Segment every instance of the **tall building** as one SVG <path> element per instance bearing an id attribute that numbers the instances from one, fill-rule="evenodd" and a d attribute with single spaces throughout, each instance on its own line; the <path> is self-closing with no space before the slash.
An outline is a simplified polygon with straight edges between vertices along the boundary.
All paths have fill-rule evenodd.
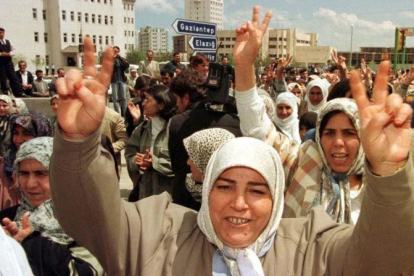
<path id="1" fill-rule="evenodd" d="M 217 30 L 223 30 L 224 28 L 223 22 L 224 0 L 185 0 L 185 18 L 192 20 L 208 22 L 215 23 L 217 24 Z"/>
<path id="2" fill-rule="evenodd" d="M 16 58 L 25 60 L 28 64 L 30 70 L 37 68 L 44 68 L 46 64 L 54 64 L 55 68 L 71 66 L 81 66 L 82 62 L 81 46 L 83 42 L 83 37 L 88 36 L 92 38 L 98 51 L 108 46 L 119 46 L 123 55 L 128 50 L 134 48 L 135 40 L 135 12 L 134 5 L 137 0 L 33 0 L 29 1 L 23 0 L 0 0 L 0 6 L 7 7 L 7 11 L 3 10 L 0 22 L 0 26 L 6 30 L 6 38 L 12 42 L 16 49 Z"/>
<path id="3" fill-rule="evenodd" d="M 168 52 L 168 31 L 167 31 L 163 28 L 155 28 L 148 26 L 140 29 L 139 34 L 139 50 L 143 51 L 152 50 L 157 53 L 166 52 Z"/>

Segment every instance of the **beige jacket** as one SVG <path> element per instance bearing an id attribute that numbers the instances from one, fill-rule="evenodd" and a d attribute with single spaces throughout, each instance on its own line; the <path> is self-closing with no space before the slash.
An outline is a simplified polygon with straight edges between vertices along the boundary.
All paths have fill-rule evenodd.
<path id="1" fill-rule="evenodd" d="M 182 275 L 193 276 L 212 275 L 212 258 L 216 249 L 206 238 L 197 225 L 197 213 L 193 211 L 171 203 L 168 195 L 164 194 L 147 198 L 136 203 L 129 203 L 120 199 L 116 176 L 112 171 L 104 169 L 110 166 L 111 156 L 100 145 L 98 132 L 80 142 L 71 142 L 62 138 L 59 132 L 55 134 L 50 174 L 52 195 L 55 203 L 55 215 L 66 232 L 95 255 L 109 275 Z M 414 173 L 411 157 L 405 168 L 390 177 L 376 177 L 367 170 L 368 185 L 362 206 L 362 210 L 358 223 L 354 228 L 348 225 L 338 225 L 329 218 L 321 208 L 316 208 L 310 213 L 310 218 L 292 219 L 283 219 L 277 231 L 274 244 L 261 260 L 266 275 L 397 275 L 414 274 L 414 204 Z"/>

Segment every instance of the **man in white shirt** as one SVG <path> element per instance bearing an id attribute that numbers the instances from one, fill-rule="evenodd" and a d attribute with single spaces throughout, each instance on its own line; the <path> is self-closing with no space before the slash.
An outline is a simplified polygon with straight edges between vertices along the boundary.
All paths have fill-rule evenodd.
<path id="1" fill-rule="evenodd" d="M 27 66 L 26 62 L 24 61 L 19 61 L 18 64 L 19 70 L 16 71 L 16 74 L 21 84 L 25 94 L 29 96 L 33 95 L 32 94 L 33 87 L 33 83 L 34 79 L 32 73 L 26 70 Z"/>
<path id="2" fill-rule="evenodd" d="M 14 70 L 14 66 L 11 57 L 15 55 L 15 49 L 13 45 L 12 45 L 10 41 L 4 38 L 5 34 L 5 30 L 2 28 L 0 28 L 0 77 L 2 94 L 8 94 L 7 80 L 9 80 L 10 86 L 15 97 L 26 97 L 21 84 L 18 79 Z"/>

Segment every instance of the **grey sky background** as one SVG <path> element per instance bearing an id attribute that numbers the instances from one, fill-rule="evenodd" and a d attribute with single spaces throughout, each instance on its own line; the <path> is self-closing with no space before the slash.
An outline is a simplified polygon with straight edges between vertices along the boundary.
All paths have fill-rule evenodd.
<path id="1" fill-rule="evenodd" d="M 353 52 L 365 46 L 394 47 L 394 35 L 396 26 L 405 27 L 414 27 L 414 1 L 364 0 L 353 1 L 336 0 L 332 1 L 312 0 L 286 0 L 272 1 L 224 0 L 224 29 L 229 30 L 234 29 L 242 23 L 250 18 L 253 5 L 259 5 L 262 10 L 262 16 L 267 9 L 273 11 L 273 17 L 270 24 L 270 28 L 296 28 L 302 32 L 315 32 L 319 34 L 319 46 L 335 46 L 338 50 L 349 51 L 351 38 L 351 23 L 353 27 Z M 184 18 L 184 0 L 138 0 L 136 4 L 136 28 L 147 26 L 168 28 L 170 39 L 169 48 L 172 49 L 172 36 L 176 35 L 171 26 L 176 18 Z M 414 37 L 407 37 L 407 47 L 414 47 Z"/>

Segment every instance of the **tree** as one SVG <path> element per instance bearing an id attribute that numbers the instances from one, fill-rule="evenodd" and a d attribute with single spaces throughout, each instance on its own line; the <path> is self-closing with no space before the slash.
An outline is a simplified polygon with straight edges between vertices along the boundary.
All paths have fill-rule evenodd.
<path id="1" fill-rule="evenodd" d="M 163 62 L 161 61 L 169 61 L 173 59 L 173 53 L 171 52 L 164 52 L 162 53 L 158 53 L 157 55 L 157 59 L 156 57 L 157 61 Z"/>
<path id="2" fill-rule="evenodd" d="M 135 49 L 131 50 L 129 50 L 126 54 L 126 58 L 129 63 L 132 64 L 139 64 L 140 61 L 145 59 L 146 57 L 146 53 L 142 51 Z"/>
<path id="3" fill-rule="evenodd" d="M 18 64 L 19 61 L 25 61 L 25 63 L 27 59 L 26 56 L 22 55 L 23 54 L 20 54 L 13 56 L 12 59 L 14 65 Z"/>
<path id="4" fill-rule="evenodd" d="M 32 59 L 31 61 L 36 67 L 36 69 L 42 69 L 42 67 L 44 67 L 46 63 L 46 62 L 45 58 L 35 58 L 37 59 Z"/>

